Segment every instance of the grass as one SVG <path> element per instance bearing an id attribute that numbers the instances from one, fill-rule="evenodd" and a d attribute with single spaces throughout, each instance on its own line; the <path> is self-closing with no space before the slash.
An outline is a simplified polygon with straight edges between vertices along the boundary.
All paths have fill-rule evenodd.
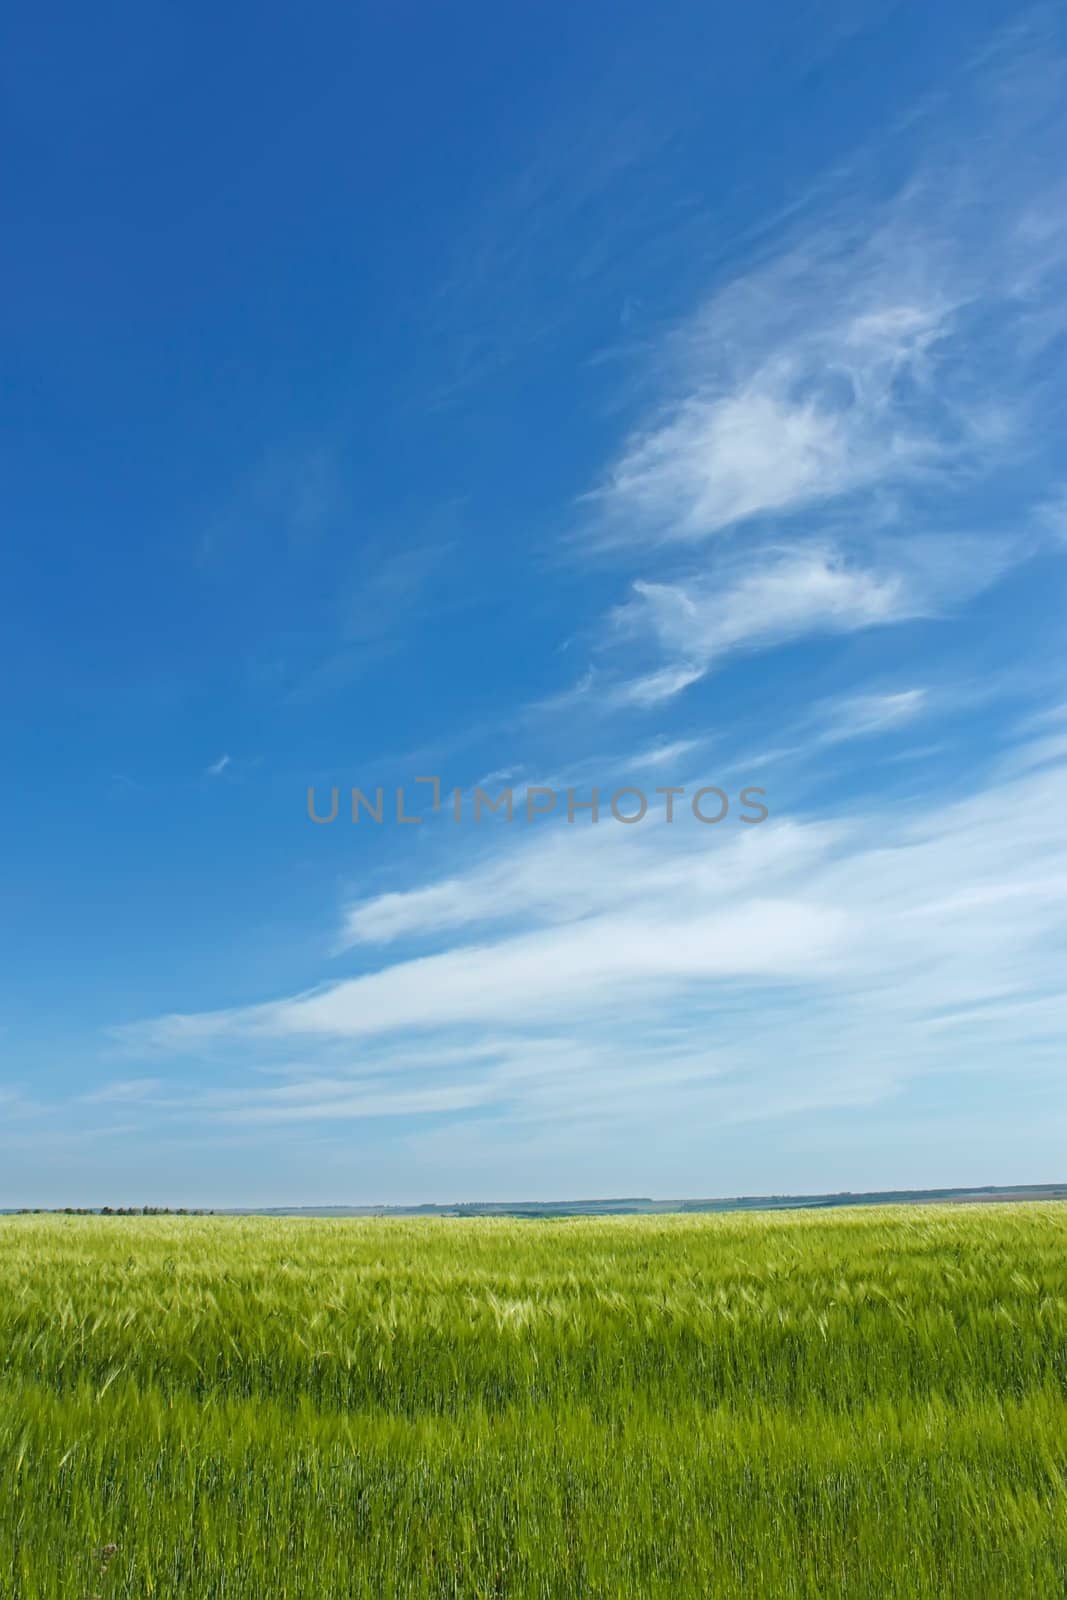
<path id="1" fill-rule="evenodd" d="M 1067 1206 L 1025 1205 L 560 1222 L 29 1218 L 0 1219 L 0 1595 L 35 1600 L 163 1596 L 186 1600 L 363 1597 L 656 1597 L 703 1600 L 749 1597 L 1064 1597 L 1067 1588 Z"/>

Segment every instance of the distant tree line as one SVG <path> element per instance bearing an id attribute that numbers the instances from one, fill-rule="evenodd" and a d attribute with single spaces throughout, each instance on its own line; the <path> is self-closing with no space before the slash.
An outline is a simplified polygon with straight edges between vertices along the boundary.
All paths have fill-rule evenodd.
<path id="1" fill-rule="evenodd" d="M 153 1206 L 140 1207 L 117 1207 L 105 1206 L 97 1208 L 79 1207 L 47 1208 L 19 1208 L 18 1215 L 35 1215 L 46 1214 L 50 1215 L 107 1216 L 195 1216 L 214 1215 L 212 1211 L 199 1208 L 195 1209 L 182 1207 L 176 1208 Z"/>

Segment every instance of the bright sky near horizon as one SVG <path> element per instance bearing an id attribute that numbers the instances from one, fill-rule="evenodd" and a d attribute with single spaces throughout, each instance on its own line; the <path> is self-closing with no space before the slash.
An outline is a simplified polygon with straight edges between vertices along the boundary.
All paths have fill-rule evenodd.
<path id="1" fill-rule="evenodd" d="M 5 754 L 0 991 L 0 1205 L 353 1203 L 817 1191 L 1067 1179 L 1067 453 L 1067 23 L 1061 8 L 985 3 L 638 4 L 225 6 L 67 2 L 9 11 L 0 29 L 0 110 L 5 148 L 0 642 Z M 619 787 L 686 789 L 670 825 L 660 796 L 632 826 L 611 819 L 607 798 Z M 516 793 L 516 817 L 451 815 L 477 783 Z M 694 820 L 688 799 L 713 784 L 733 801 L 721 824 Z M 350 789 L 382 785 L 387 818 L 350 820 Z M 746 826 L 735 798 L 746 784 L 764 790 L 769 819 Z M 342 795 L 334 824 L 309 821 L 307 788 Z M 553 814 L 524 819 L 531 785 L 562 796 Z M 439 816 L 413 780 L 432 773 L 445 788 Z M 603 810 L 566 817 L 566 787 Z M 423 823 L 395 822 L 396 787 Z"/>

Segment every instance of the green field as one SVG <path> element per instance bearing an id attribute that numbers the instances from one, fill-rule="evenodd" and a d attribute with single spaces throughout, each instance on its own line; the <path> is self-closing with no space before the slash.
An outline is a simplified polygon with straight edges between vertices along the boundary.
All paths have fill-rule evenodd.
<path id="1" fill-rule="evenodd" d="M 314 1597 L 355 1596 L 724 1597 L 1065 1596 L 1067 1582 L 1067 1207 L 1038 1204 L 556 1222 L 0 1218 L 0 1594 L 6 1597 Z"/>

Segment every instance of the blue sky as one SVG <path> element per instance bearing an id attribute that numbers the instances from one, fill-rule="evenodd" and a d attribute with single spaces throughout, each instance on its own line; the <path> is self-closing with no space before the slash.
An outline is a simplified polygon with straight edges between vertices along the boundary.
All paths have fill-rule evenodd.
<path id="1" fill-rule="evenodd" d="M 1064 1179 L 1067 811 L 1067 385 L 1067 28 L 1057 10 L 1000 4 L 388 6 L 176 6 L 142 3 L 12 11 L 1 29 L 0 106 L 5 144 L 0 652 L 5 753 L 0 994 L 0 1204 L 270 1204 L 774 1192 Z M 396 790 L 432 773 L 469 808 L 407 825 L 348 820 L 350 788 Z M 632 827 L 605 813 L 621 786 L 685 788 L 671 825 L 661 796 Z M 516 793 L 516 819 L 469 816 L 478 782 Z M 722 824 L 702 826 L 686 808 L 706 784 L 733 801 Z M 342 793 L 334 825 L 308 820 L 307 788 Z M 565 816 L 567 789 L 601 793 L 602 820 Z M 736 798 L 746 784 L 764 789 L 769 819 L 746 826 Z M 524 820 L 529 785 L 561 795 L 553 815 Z"/>

